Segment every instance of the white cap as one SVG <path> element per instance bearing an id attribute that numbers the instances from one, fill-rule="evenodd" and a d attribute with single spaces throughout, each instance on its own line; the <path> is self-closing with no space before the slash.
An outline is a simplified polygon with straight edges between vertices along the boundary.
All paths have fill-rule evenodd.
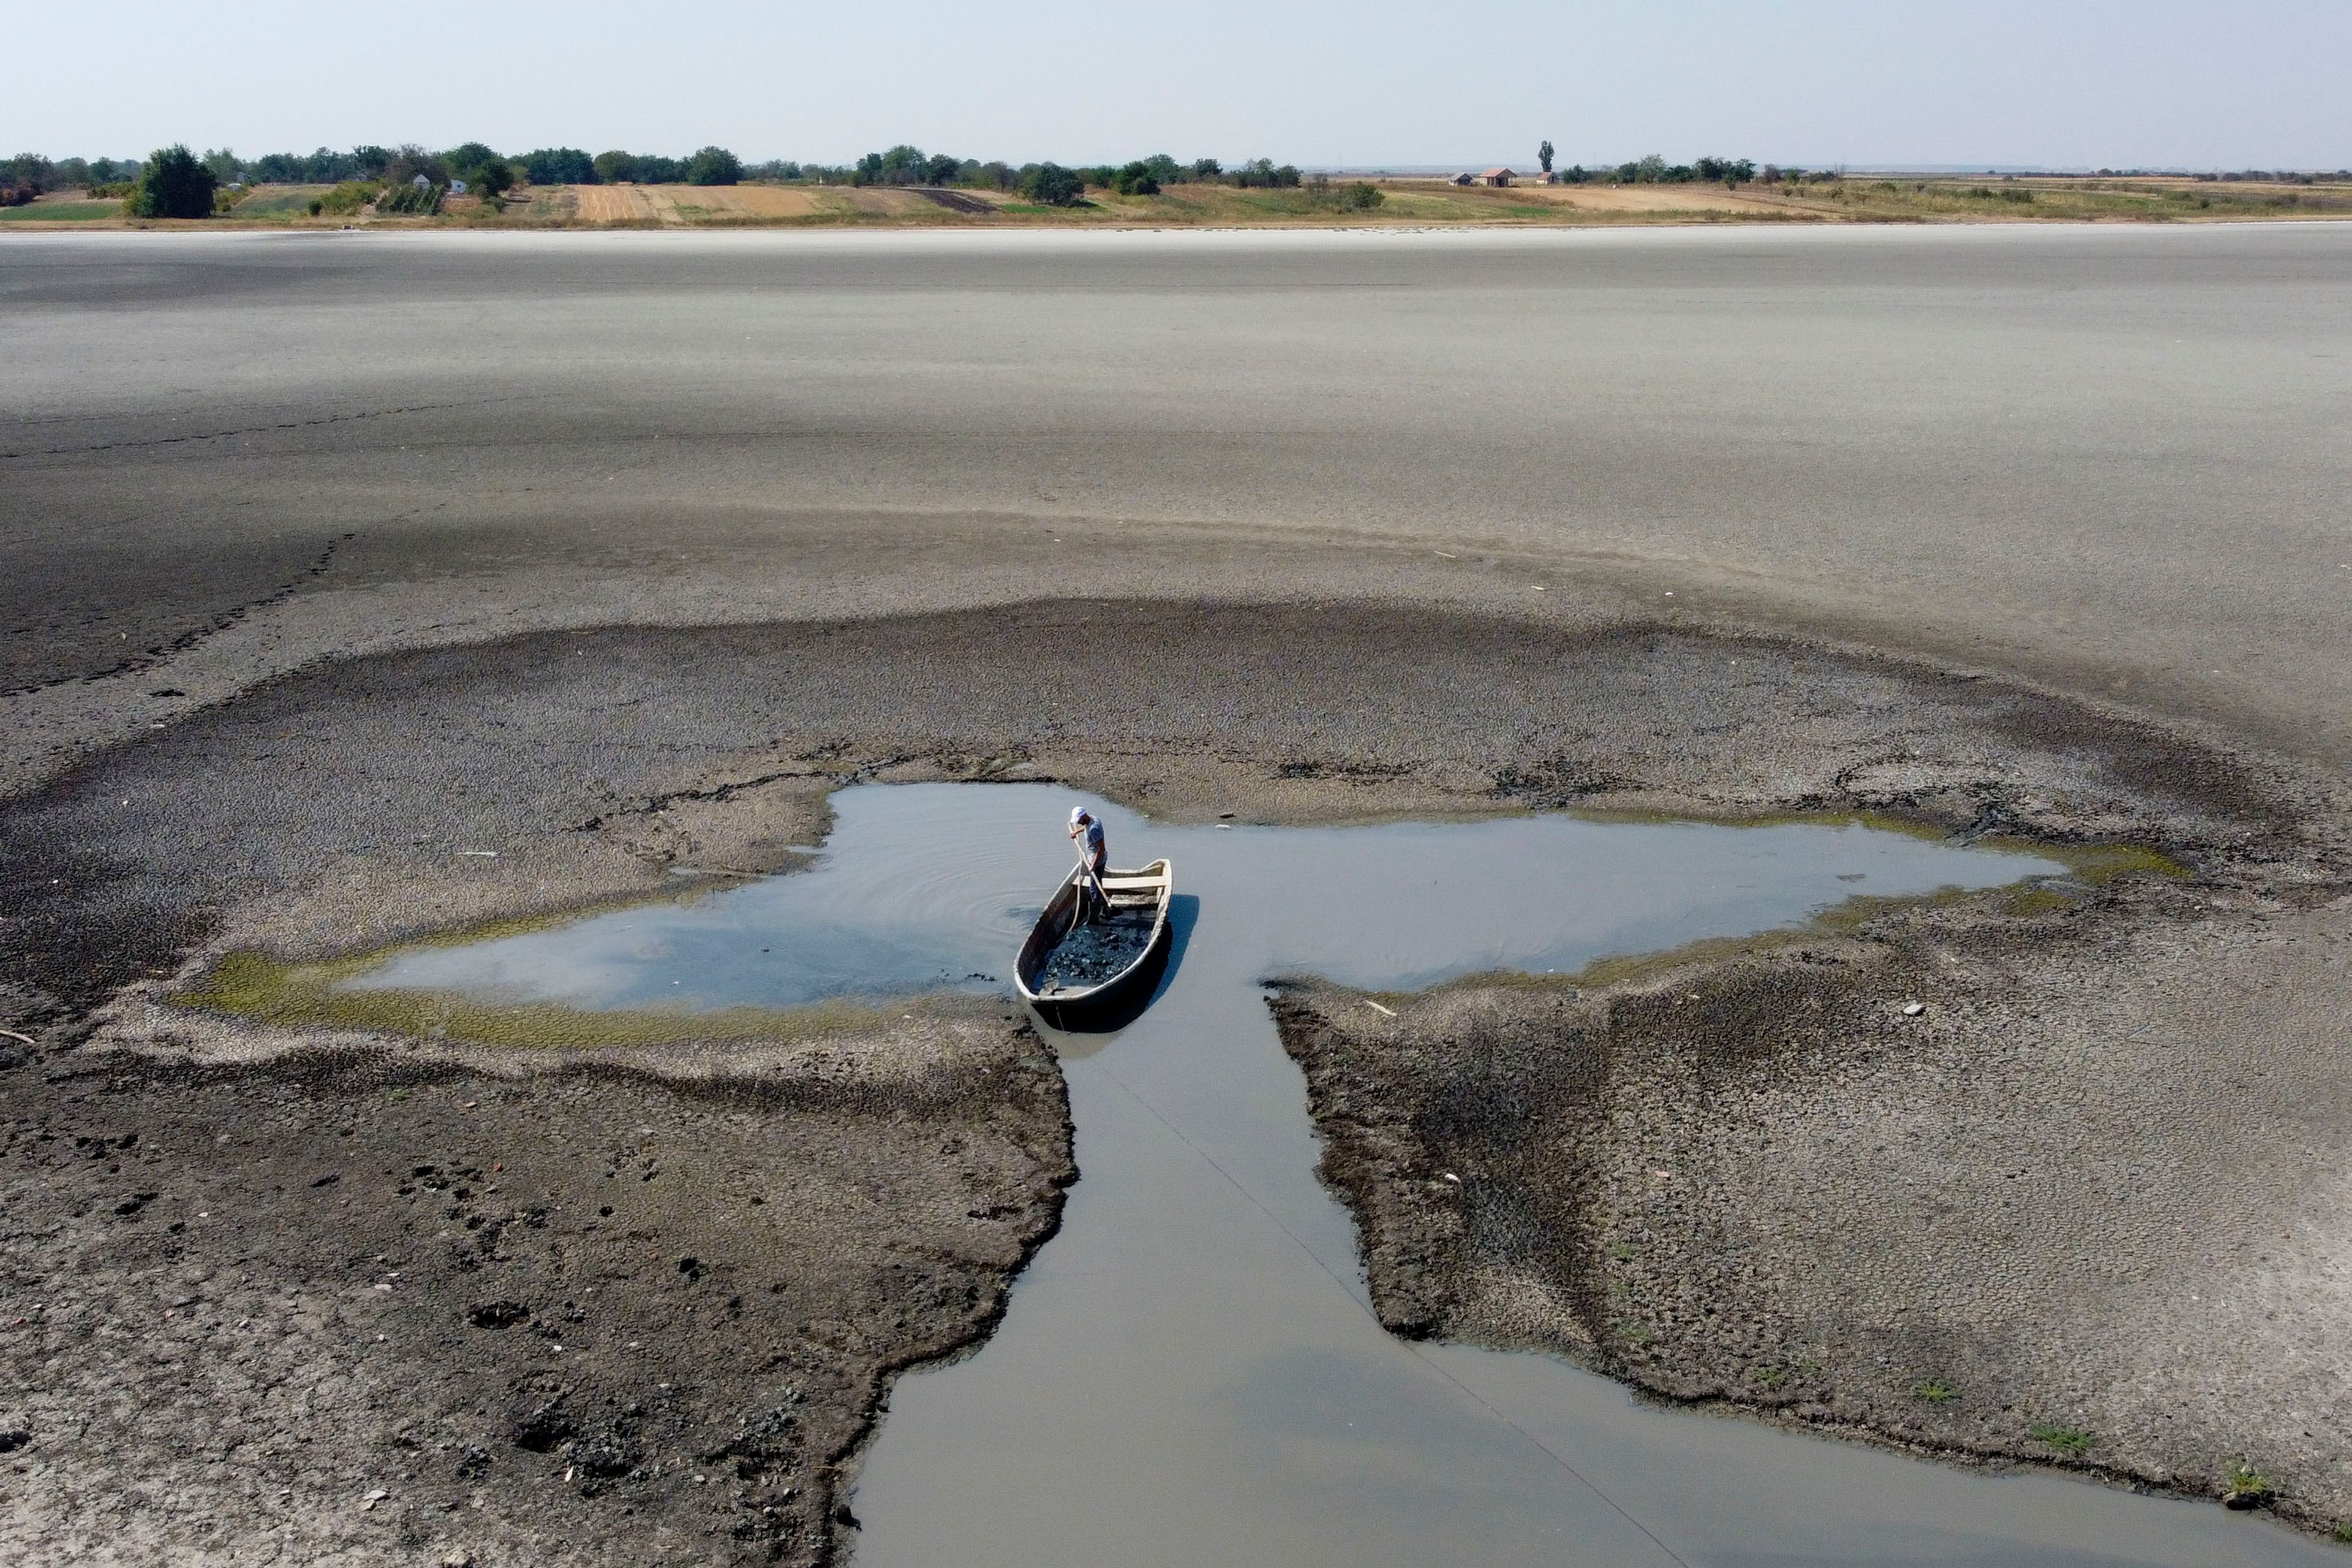
<path id="1" fill-rule="evenodd" d="M 1072 809 L 1070 816 L 1070 820 L 1073 826 L 1081 824 L 1090 819 L 1090 815 L 1086 807 L 1078 806 Z"/>

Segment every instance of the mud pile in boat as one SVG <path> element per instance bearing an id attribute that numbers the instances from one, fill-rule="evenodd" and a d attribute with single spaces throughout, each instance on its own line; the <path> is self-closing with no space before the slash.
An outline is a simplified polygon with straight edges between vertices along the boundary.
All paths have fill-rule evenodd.
<path id="1" fill-rule="evenodd" d="M 1104 984 L 1137 962 L 1150 946 L 1157 912 L 1150 910 L 1123 911 L 1075 927 L 1048 954 L 1041 969 L 1037 989 L 1048 993 L 1056 988 L 1088 989 Z"/>

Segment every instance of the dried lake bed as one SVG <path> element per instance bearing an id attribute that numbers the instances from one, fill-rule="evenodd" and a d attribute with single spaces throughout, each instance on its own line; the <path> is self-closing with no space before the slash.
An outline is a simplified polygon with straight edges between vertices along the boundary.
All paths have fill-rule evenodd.
<path id="1" fill-rule="evenodd" d="M 1369 1246 L 1370 1310 L 1402 1332 L 1558 1351 L 1652 1393 L 1980 1460 L 2013 1455 L 2205 1499 L 2241 1464 L 2275 1481 L 2277 1512 L 2324 1534 L 2352 1507 L 2331 1410 L 2344 1384 L 2341 1166 L 2347 1111 L 2339 538 L 2348 245 L 2333 225 L 2289 232 L 1013 237 L 966 246 L 833 236 L 12 239 L 0 275 L 8 578 L 0 956 L 9 1118 L 6 1363 L 21 1371 L 0 1531 L 26 1560 L 232 1561 L 256 1539 L 355 1560 L 813 1561 L 853 1543 L 837 1508 L 881 1386 L 899 1367 L 1022 1331 L 1003 1292 L 1091 1185 L 1068 1186 L 1080 1075 L 978 994 L 790 1037 L 545 1048 L 406 1028 L 250 1027 L 164 1000 L 230 952 L 315 965 L 483 921 L 529 923 L 786 868 L 827 835 L 826 795 L 856 779 L 1060 779 L 1171 824 L 1331 825 L 1560 807 L 1712 817 L 1886 811 L 1945 835 L 2152 847 L 2188 874 L 2115 877 L 2072 899 L 1889 914 L 1788 953 L 1540 1014 L 1510 988 L 1465 982 L 1419 998 L 1322 982 L 1280 998 L 1333 1180 Z M 1944 1471 L 1679 1414 L 1637 1414 L 1864 1476 Z M 2154 1520 L 2176 1505 L 2012 1476 L 1988 1496 L 2083 1496 Z M 1432 1161 L 1515 1201 L 1452 1210 L 1426 1202 Z M 1534 1102 L 1606 1109 L 1594 1125 L 1544 1121 Z M 1924 1025 L 1871 1010 L 1896 992 L 1927 999 Z M 2034 1426 L 2086 1435 L 2083 1458 L 2033 1440 Z"/>

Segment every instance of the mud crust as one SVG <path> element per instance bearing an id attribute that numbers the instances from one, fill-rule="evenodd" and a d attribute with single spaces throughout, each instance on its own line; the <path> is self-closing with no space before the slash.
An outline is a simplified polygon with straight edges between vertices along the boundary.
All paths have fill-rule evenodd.
<path id="1" fill-rule="evenodd" d="M 1937 1071 L 2018 1089 L 2033 1062 L 2141 1035 L 2210 1064 L 2220 1037 L 2181 1011 L 2185 973 L 2220 997 L 2262 997 L 2264 964 L 2315 963 L 2346 884 L 2342 812 L 2330 780 L 2046 693 L 1794 643 L 1637 627 L 1593 632 L 1398 604 L 1069 602 L 835 623 L 558 633 L 323 664 L 242 692 L 0 805 L 0 879 L 18 892 L 0 933 L 0 1024 L 37 1042 L 9 1050 L 5 1269 L 40 1310 L 0 1333 L 24 1391 L 0 1540 L 37 1561 L 103 1535 L 131 1561 L 215 1562 L 274 1531 L 307 1555 L 404 1562 L 433 1545 L 493 1562 L 823 1561 L 853 1539 L 838 1501 L 897 1369 L 971 1346 L 996 1319 L 1008 1280 L 1058 1221 L 1070 1128 L 1053 1063 L 1011 1020 L 929 1019 L 840 1042 L 825 1065 L 792 1047 L 680 1047 L 637 1069 L 556 1047 L 509 1062 L 409 1041 L 310 1036 L 176 1014 L 161 998 L 231 952 L 316 959 L 472 923 L 550 914 L 790 866 L 824 832 L 827 792 L 855 779 L 1066 780 L 1169 819 L 1331 822 L 1551 808 L 1745 818 L 1792 812 L 1889 813 L 1928 831 L 2158 848 L 2193 876 L 2116 882 L 2027 913 L 1982 902 L 1883 920 L 1796 952 L 1715 961 L 1673 1003 L 1654 977 L 1602 1000 L 1522 986 L 1462 987 L 1419 1000 L 1384 1034 L 1323 993 L 1292 992 L 1282 1020 L 1364 1235 L 1381 1310 L 1399 1330 L 1567 1348 L 1672 1397 L 1732 1400 L 1953 1448 L 1932 1422 L 1895 1423 L 1883 1384 L 1832 1357 L 1801 1401 L 1749 1397 L 1737 1335 L 1626 1354 L 1591 1253 L 1632 1215 L 1659 1238 L 1639 1310 L 1769 1324 L 1806 1245 L 1850 1214 L 1825 1187 L 1757 1192 L 1743 1212 L 1786 1223 L 1707 1252 L 1603 1179 L 1657 1142 L 1805 1122 L 1835 1076 Z M 2079 1344 L 2145 1325 L 2140 1230 L 2126 1247 L 2077 1247 L 2076 1298 L 1988 1296 L 2012 1314 L 1948 1353 L 1974 1390 L 2014 1375 L 2019 1410 L 2089 1410 L 2120 1446 L 2130 1429 L 2081 1395 L 2108 1368 Z M 1986 1096 L 1955 1108 L 1932 1156 L 1971 1171 L 2029 1139 L 2070 1147 L 2040 1099 Z M 397 1192 L 401 1170 L 500 1172 L 504 1256 L 486 1262 L 455 1200 Z M 1507 1226 L 1446 1231 L 1415 1206 L 1430 1164 L 1478 1156 Z M 643 1248 L 614 1250 L 601 1194 L 646 1152 L 667 1197 Z M 709 1456 L 790 1389 L 801 1433 L 728 1484 Z M 2352 988 L 2322 963 L 2263 1037 L 2318 1038 Z M 2252 1134 L 2195 1114 L 2158 1148 L 2204 1180 Z M 1448 1008 L 1478 1011 L 1497 1076 L 1473 1073 L 1422 1037 Z M 1684 1211 L 1709 1215 L 1752 1171 L 1710 1143 Z M 2122 1071 L 2068 1078 L 2113 1123 L 2151 1110 Z M 2015 1247 L 1947 1253 L 1950 1279 L 2002 1281 L 2018 1268 Z M 2241 1366 L 2135 1368 L 2151 1398 L 2194 1373 L 2242 1394 Z M 2180 1088 L 2186 1108 L 2245 1105 L 2271 1089 L 2208 1078 Z M 2251 1452 L 2317 1507 L 2336 1471 Z M 2234 1204 L 2313 1200 L 2308 1160 L 2299 1186 L 2219 1184 Z M 1904 990 L 1930 995 L 1929 1026 L 1906 1030 L 1871 1009 Z M 2055 1348 L 2043 1359 L 1966 1360 L 1998 1333 Z M 1384 1095 L 1399 1109 L 1366 1143 L 1346 1111 Z M 1865 1302 L 1845 1343 L 1895 1343 Z M 142 1535 L 103 1503 L 146 1495 Z M 1622 1089 L 1635 1128 L 1590 1120 Z M 1963 1218 L 1998 1220 L 1999 1193 L 1969 1197 Z M 2310 1347 L 2334 1377 L 2348 1362 L 2331 1340 Z M 737 1295 L 757 1332 L 719 1321 Z M 2278 1094 L 2336 1093 L 2306 1074 Z M 709 1282 L 784 1279 L 783 1294 Z"/>

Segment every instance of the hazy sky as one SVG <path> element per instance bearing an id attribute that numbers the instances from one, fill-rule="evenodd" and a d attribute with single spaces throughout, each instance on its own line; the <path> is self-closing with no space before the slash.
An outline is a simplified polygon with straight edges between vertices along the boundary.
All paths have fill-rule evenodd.
<path id="1" fill-rule="evenodd" d="M 417 0 L 387 7 L 275 0 L 121 0 L 98 7 L 28 5 L 6 24 L 15 67 L 0 100 L 0 150 L 126 157 L 173 140 L 246 152 L 478 139 L 509 152 L 551 143 L 677 153 L 715 142 L 746 155 L 837 162 L 900 141 L 966 156 L 1093 162 L 1159 153 L 1340 165 L 1524 162 L 1548 135 L 1566 163 L 1711 153 L 1800 163 L 2352 167 L 2352 0 L 1997 0 L 1939 6 L 1890 0 L 1465 0 L 1412 6 L 1388 0 L 1202 0 L 1184 5 L 1044 0 L 987 5 L 898 0 L 890 5 Z"/>

